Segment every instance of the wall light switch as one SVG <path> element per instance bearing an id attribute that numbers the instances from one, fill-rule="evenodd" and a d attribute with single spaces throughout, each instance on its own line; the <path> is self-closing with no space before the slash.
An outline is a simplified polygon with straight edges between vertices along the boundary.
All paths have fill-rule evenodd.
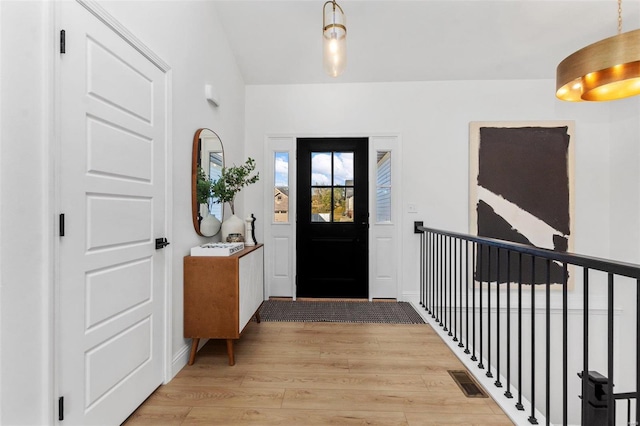
<path id="1" fill-rule="evenodd" d="M 416 204 L 414 203 L 408 203 L 408 213 L 418 213 L 418 209 Z"/>

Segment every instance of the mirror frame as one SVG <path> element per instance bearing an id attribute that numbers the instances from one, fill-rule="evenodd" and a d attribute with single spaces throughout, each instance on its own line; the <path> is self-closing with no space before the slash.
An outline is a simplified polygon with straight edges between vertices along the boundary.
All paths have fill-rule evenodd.
<path id="1" fill-rule="evenodd" d="M 208 131 L 217 137 L 220 143 L 224 167 L 224 147 L 220 136 L 212 130 L 208 128 L 200 128 L 194 133 L 192 152 L 192 169 L 191 176 L 192 198 L 192 217 L 194 229 L 199 236 L 207 237 L 200 232 L 200 224 L 198 220 L 199 208 L 197 197 L 197 175 L 199 164 L 198 160 L 200 153 L 200 137 L 202 132 Z M 220 219 L 221 223 L 224 218 L 224 208 L 223 213 Z"/>

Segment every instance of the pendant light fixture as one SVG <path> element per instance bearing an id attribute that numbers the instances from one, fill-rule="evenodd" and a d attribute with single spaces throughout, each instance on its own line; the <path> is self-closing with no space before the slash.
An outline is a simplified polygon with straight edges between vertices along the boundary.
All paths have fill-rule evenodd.
<path id="1" fill-rule="evenodd" d="M 326 73 L 333 77 L 339 76 L 344 70 L 346 66 L 346 24 L 344 12 L 335 0 L 330 0 L 325 3 L 323 7 L 323 66 Z"/>
<path id="2" fill-rule="evenodd" d="M 622 33 L 622 13 L 621 0 L 618 0 L 618 31 L 617 35 L 602 40 L 580 49 L 563 60 L 557 67 L 556 86 L 556 96 L 560 99 L 566 101 L 606 101 L 620 99 L 640 94 L 640 30 L 636 30 Z"/>

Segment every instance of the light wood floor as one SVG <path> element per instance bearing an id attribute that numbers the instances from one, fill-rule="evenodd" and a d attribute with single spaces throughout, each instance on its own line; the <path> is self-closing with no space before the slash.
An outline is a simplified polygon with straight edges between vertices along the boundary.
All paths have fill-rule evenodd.
<path id="1" fill-rule="evenodd" d="M 125 426 L 148 425 L 425 425 L 509 425 L 513 424 L 491 398 L 466 398 L 448 374 L 448 369 L 465 369 L 428 325 L 396 325 L 364 324 L 251 322 L 236 345 L 236 366 L 229 367 L 224 341 L 209 341 L 198 354 L 194 365 L 185 367 L 169 384 L 162 386 L 125 422 Z"/>

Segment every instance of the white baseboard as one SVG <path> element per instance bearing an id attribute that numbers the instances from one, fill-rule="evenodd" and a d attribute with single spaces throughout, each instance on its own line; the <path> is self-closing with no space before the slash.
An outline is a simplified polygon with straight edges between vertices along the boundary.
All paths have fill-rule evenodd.
<path id="1" fill-rule="evenodd" d="M 190 344 L 186 344 L 174 355 L 171 366 L 171 379 L 177 375 L 179 371 L 187 365 L 189 359 L 190 351 Z M 197 349 L 200 350 L 208 341 L 208 339 L 201 339 Z"/>

